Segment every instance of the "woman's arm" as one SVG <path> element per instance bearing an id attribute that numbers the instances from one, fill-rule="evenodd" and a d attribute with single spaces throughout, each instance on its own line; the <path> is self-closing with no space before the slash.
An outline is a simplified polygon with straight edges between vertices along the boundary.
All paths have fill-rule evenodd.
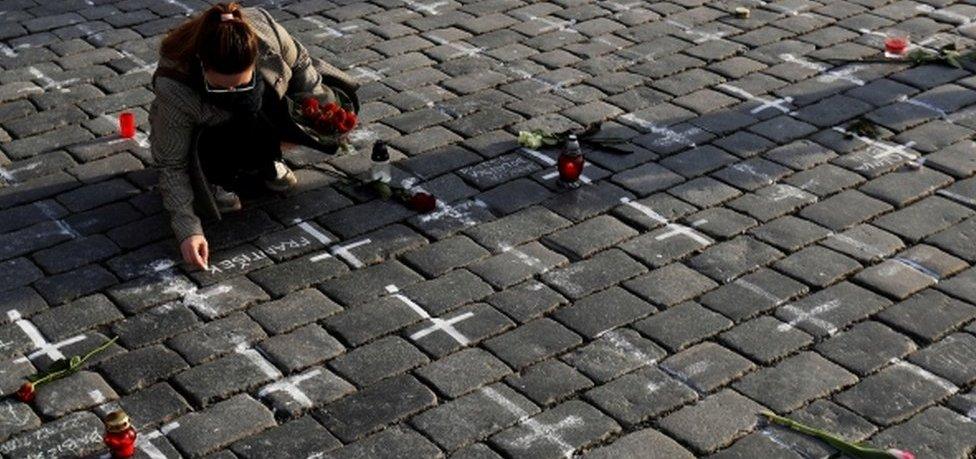
<path id="1" fill-rule="evenodd" d="M 152 156 L 159 170 L 159 187 L 163 200 L 163 205 L 170 212 L 172 228 L 178 241 L 184 241 L 189 235 L 203 235 L 201 222 L 194 212 L 193 207 L 194 193 L 187 167 L 194 126 L 191 116 L 185 111 L 190 107 L 177 95 L 184 91 L 180 84 L 166 78 L 159 78 L 156 82 L 156 98 L 151 105 L 149 119 L 151 130 L 150 142 Z"/>

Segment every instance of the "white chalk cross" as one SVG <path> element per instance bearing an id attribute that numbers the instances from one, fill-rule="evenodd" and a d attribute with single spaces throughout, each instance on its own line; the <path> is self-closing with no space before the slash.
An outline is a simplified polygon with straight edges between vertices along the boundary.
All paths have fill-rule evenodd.
<path id="1" fill-rule="evenodd" d="M 415 341 L 437 331 L 442 331 L 464 347 L 470 344 L 470 340 L 454 327 L 454 324 L 473 317 L 475 313 L 469 312 L 465 313 L 446 320 L 444 319 L 431 317 L 428 312 L 421 307 L 412 300 L 399 292 L 399 288 L 392 284 L 386 287 L 386 291 L 402 302 L 424 319 L 430 320 L 432 325 L 411 335 L 410 338 Z"/>
<path id="2" fill-rule="evenodd" d="M 828 321 L 817 317 L 819 315 L 838 308 L 841 304 L 840 299 L 834 299 L 815 307 L 809 311 L 804 311 L 793 305 L 786 305 L 781 308 L 795 317 L 788 322 L 777 326 L 778 332 L 785 332 L 794 328 L 801 323 L 806 322 L 816 326 L 826 331 L 831 335 L 837 332 L 837 327 Z"/>
<path id="3" fill-rule="evenodd" d="M 7 312 L 8 318 L 24 332 L 31 341 L 35 349 L 27 355 L 14 360 L 14 363 L 24 363 L 40 356 L 45 355 L 53 361 L 66 358 L 60 349 L 66 346 L 85 340 L 87 335 L 80 335 L 66 339 L 56 343 L 49 343 L 33 323 L 23 318 L 18 310 L 11 310 Z"/>
<path id="4" fill-rule="evenodd" d="M 317 369 L 306 373 L 286 378 L 268 385 L 261 389 L 258 394 L 261 398 L 275 392 L 282 392 L 287 394 L 297 403 L 305 408 L 311 408 L 314 404 L 305 392 L 300 389 L 299 385 L 303 382 L 311 379 L 321 374 L 321 370 Z"/>
<path id="5" fill-rule="evenodd" d="M 565 418 L 556 424 L 543 424 L 536 420 L 529 417 L 527 412 L 491 387 L 484 387 L 481 391 L 484 395 L 502 407 L 507 411 L 519 418 L 519 424 L 530 429 L 530 433 L 513 441 L 512 446 L 520 448 L 526 448 L 539 441 L 545 441 L 557 445 L 564 457 L 570 457 L 576 449 L 562 438 L 559 431 L 569 428 L 581 426 L 584 422 L 580 417 L 572 415 Z"/>

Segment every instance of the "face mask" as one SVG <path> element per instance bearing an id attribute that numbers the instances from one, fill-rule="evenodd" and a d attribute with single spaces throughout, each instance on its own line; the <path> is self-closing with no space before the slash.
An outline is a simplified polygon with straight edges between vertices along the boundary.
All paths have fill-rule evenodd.
<path id="1" fill-rule="evenodd" d="M 205 89 L 205 97 L 207 101 L 214 105 L 231 112 L 236 115 L 252 115 L 257 113 L 261 108 L 264 89 L 263 79 L 255 72 L 253 78 L 253 88 L 245 90 L 212 92 Z"/>

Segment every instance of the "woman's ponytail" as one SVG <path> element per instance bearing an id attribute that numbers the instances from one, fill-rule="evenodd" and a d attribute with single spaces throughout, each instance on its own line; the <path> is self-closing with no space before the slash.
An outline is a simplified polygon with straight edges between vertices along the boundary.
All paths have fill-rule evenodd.
<path id="1" fill-rule="evenodd" d="M 182 63 L 187 63 L 199 58 L 205 68 L 223 74 L 236 74 L 244 71 L 255 63 L 258 51 L 258 39 L 242 14 L 242 10 L 236 2 L 217 4 L 167 34 L 161 45 L 161 56 Z"/>

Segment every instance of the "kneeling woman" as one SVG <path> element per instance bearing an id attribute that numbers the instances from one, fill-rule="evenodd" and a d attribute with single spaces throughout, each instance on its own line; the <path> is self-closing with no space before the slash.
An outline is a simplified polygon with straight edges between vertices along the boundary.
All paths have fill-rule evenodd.
<path id="1" fill-rule="evenodd" d="M 347 74 L 320 60 L 316 59 L 264 10 L 220 3 L 214 6 L 169 33 L 162 42 L 158 69 L 153 76 L 155 98 L 150 109 L 151 151 L 159 171 L 159 187 L 184 259 L 187 263 L 207 269 L 209 249 L 200 219 L 220 219 L 220 213 L 241 210 L 239 194 L 260 186 L 276 192 L 286 191 L 297 183 L 296 175 L 282 162 L 281 141 L 301 144 L 332 154 L 337 146 L 320 143 L 299 129 L 289 114 L 285 96 L 299 98 L 312 94 L 325 101 L 335 101 L 339 93 L 358 110 L 357 85 Z"/>

